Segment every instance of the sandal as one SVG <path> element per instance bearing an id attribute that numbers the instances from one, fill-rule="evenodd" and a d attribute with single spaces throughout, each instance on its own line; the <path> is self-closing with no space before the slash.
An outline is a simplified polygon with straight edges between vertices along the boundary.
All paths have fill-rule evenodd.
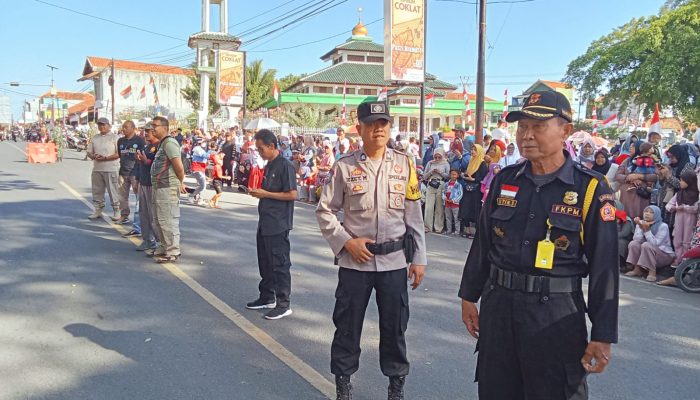
<path id="1" fill-rule="evenodd" d="M 155 262 L 161 264 L 166 263 L 178 261 L 179 255 L 163 255 L 161 256 L 155 257 Z"/>
<path id="2" fill-rule="evenodd" d="M 657 285 L 664 286 L 677 286 L 675 279 L 673 276 L 657 282 L 656 283 Z"/>
<path id="3" fill-rule="evenodd" d="M 646 281 L 650 282 L 655 283 L 657 278 L 655 277 L 657 276 L 652 276 L 648 275 L 645 279 L 646 279 Z"/>

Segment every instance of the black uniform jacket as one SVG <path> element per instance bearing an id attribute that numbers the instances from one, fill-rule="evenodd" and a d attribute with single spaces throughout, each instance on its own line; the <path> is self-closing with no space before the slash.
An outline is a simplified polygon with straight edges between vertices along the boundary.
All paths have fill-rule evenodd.
<path id="1" fill-rule="evenodd" d="M 531 165 L 529 161 L 505 167 L 494 179 L 479 219 L 477 232 L 465 265 L 458 297 L 471 302 L 477 302 L 488 279 L 491 265 L 510 271 L 540 276 L 567 277 L 588 277 L 588 314 L 592 323 L 591 340 L 612 343 L 617 343 L 619 273 L 618 268 L 618 247 L 614 202 L 611 189 L 603 176 L 575 162 L 565 153 L 566 161 L 550 182 L 538 187 L 532 179 Z M 550 239 L 555 245 L 553 269 L 549 270 L 534 268 L 538 242 L 545 239 L 548 219 L 552 226 Z M 588 212 L 584 219 L 584 203 L 589 182 L 594 178 L 598 180 Z"/>

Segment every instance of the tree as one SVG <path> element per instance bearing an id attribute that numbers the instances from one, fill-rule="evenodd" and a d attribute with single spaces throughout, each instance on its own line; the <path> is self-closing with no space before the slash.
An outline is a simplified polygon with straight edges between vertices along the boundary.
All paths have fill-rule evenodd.
<path id="1" fill-rule="evenodd" d="M 296 75 L 292 74 L 289 74 L 279 79 L 279 87 L 280 91 L 284 91 L 296 83 L 302 78 L 306 76 L 307 74 Z"/>
<path id="2" fill-rule="evenodd" d="M 274 69 L 264 70 L 262 60 L 256 60 L 246 67 L 246 91 L 247 95 L 246 102 L 246 108 L 249 110 L 258 110 L 272 95 L 272 89 L 274 84 L 275 76 L 277 71 Z"/>
<path id="3" fill-rule="evenodd" d="M 181 92 L 186 101 L 196 110 L 200 109 L 199 99 L 200 93 L 200 77 L 196 69 L 194 63 L 191 67 L 194 74 L 190 78 L 191 85 L 181 90 Z M 210 80 L 209 90 L 210 88 L 209 99 L 209 108 L 208 113 L 210 115 L 216 112 L 220 107 L 216 100 L 216 87 L 215 80 Z"/>
<path id="4" fill-rule="evenodd" d="M 289 126 L 311 128 L 329 128 L 337 125 L 336 119 L 337 111 L 332 111 L 329 113 L 324 113 L 319 106 L 313 105 L 305 105 L 297 108 L 285 110 L 282 119 L 291 125 Z"/>
<path id="5" fill-rule="evenodd" d="M 633 19 L 621 27 L 593 42 L 585 53 L 570 63 L 564 80 L 573 86 L 578 87 L 584 97 L 595 98 L 606 89 L 604 105 L 616 104 L 620 106 L 622 111 L 632 102 L 640 105 L 647 104 L 647 113 L 653 112 L 655 102 L 670 107 L 690 121 L 700 122 L 700 17 L 700 1 L 668 0 L 658 15 L 645 18 Z"/>

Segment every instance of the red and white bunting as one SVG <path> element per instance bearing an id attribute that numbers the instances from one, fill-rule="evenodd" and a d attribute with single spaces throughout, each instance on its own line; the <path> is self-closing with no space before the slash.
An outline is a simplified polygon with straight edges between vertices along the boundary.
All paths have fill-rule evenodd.
<path id="1" fill-rule="evenodd" d="M 435 101 L 434 94 L 430 93 L 425 96 L 425 107 L 434 107 L 435 103 Z"/>
<path id="2" fill-rule="evenodd" d="M 650 133 L 652 132 L 661 133 L 661 126 L 660 121 L 659 106 L 656 102 L 656 106 L 648 131 Z M 647 141 L 648 139 L 648 134 L 647 136 Z"/>
<path id="3" fill-rule="evenodd" d="M 387 100 L 388 92 L 387 87 L 384 87 L 379 93 L 377 99 L 377 101 L 385 101 Z"/>

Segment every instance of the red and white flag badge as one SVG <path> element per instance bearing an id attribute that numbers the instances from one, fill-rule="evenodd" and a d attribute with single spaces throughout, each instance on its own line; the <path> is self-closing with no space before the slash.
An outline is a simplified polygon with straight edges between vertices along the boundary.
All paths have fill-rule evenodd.
<path id="1" fill-rule="evenodd" d="M 506 185 L 502 185 L 501 188 L 500 196 L 504 197 L 508 197 L 515 198 L 520 187 L 516 186 Z"/>

